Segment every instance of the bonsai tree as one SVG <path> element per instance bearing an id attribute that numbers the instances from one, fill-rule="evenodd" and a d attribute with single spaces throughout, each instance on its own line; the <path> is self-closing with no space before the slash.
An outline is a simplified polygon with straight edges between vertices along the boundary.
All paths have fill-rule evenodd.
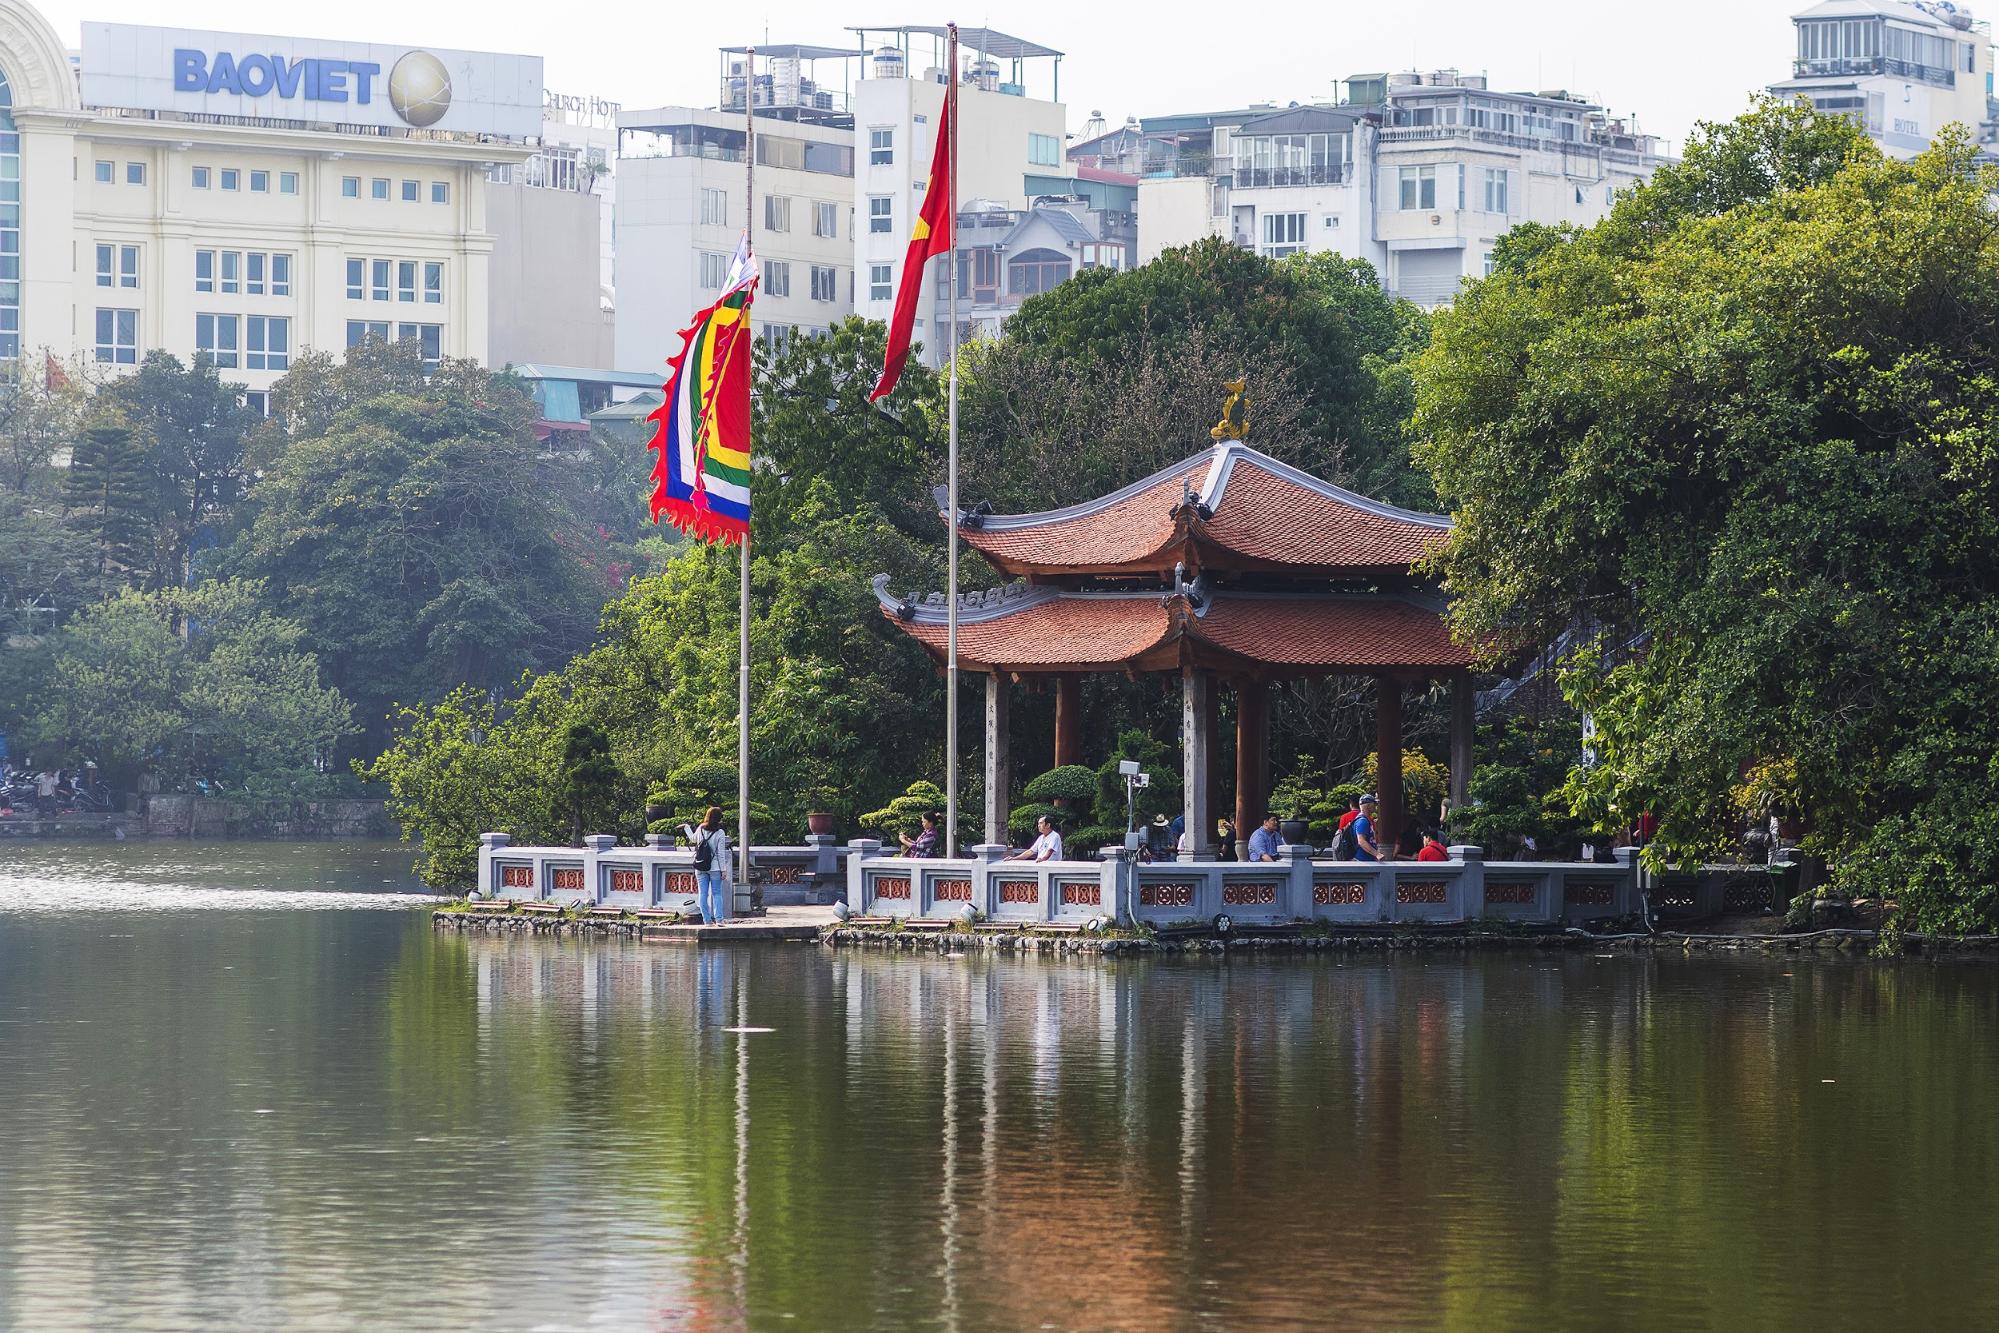
<path id="1" fill-rule="evenodd" d="M 733 833 L 738 797 L 737 768 L 732 764 L 720 759 L 702 758 L 687 762 L 669 773 L 663 792 L 670 812 L 667 818 L 651 821 L 649 831 L 677 833 L 682 825 L 699 823 L 709 806 L 720 806 Z M 752 801 L 750 812 L 753 835 L 759 826 L 769 824 L 770 812 L 762 803 Z"/>
<path id="2" fill-rule="evenodd" d="M 559 798 L 570 812 L 572 827 L 572 845 L 581 845 L 587 819 L 599 818 L 608 810 L 621 775 L 611 755 L 609 739 L 602 729 L 591 723 L 581 722 L 570 725 L 566 733 L 558 783 Z"/>
<path id="3" fill-rule="evenodd" d="M 1026 801 L 1051 803 L 1064 811 L 1092 800 L 1097 792 L 1097 774 L 1083 765 L 1065 765 L 1046 772 L 1031 780 L 1022 791 Z M 1065 818 L 1075 818 L 1065 813 Z"/>
<path id="4" fill-rule="evenodd" d="M 893 798 L 884 808 L 861 814 L 857 822 L 864 828 L 875 834 L 886 844 L 895 844 L 898 832 L 914 836 L 920 831 L 921 815 L 927 811 L 942 811 L 945 804 L 944 794 L 936 784 L 920 778 L 908 786 L 903 795 Z"/>

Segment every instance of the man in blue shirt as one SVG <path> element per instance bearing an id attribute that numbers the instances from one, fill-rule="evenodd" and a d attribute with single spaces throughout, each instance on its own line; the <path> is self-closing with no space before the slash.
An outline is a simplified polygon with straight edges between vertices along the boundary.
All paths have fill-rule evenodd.
<path id="1" fill-rule="evenodd" d="M 1251 862 L 1273 862 L 1279 859 L 1279 820 L 1275 814 L 1266 814 L 1260 826 L 1251 834 L 1247 848 L 1247 860 Z"/>
<path id="2" fill-rule="evenodd" d="M 1382 859 L 1375 822 L 1378 806 L 1376 795 L 1369 793 L 1361 798 L 1359 815 L 1351 825 L 1355 843 L 1355 859 L 1361 861 L 1378 861 Z"/>

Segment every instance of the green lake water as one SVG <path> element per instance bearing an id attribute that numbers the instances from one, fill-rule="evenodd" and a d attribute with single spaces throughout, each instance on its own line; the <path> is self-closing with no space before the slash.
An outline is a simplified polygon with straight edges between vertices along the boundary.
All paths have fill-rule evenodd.
<path id="1" fill-rule="evenodd" d="M 1090 962 L 954 959 L 777 945 L 714 949 L 433 933 L 398 847 L 254 845 L 0 846 L 0 1327 L 12 1329 L 1237 1328 L 1971 1328 L 1999 1326 L 1999 966 L 1565 954 Z"/>

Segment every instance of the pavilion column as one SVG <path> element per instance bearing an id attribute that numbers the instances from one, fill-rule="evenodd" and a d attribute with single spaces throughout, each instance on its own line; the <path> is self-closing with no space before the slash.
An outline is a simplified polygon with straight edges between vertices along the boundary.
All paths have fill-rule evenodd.
<path id="1" fill-rule="evenodd" d="M 1200 858 L 1210 851 L 1213 835 L 1208 781 L 1213 732 L 1211 712 L 1209 706 L 1213 685 L 1207 673 L 1187 667 L 1182 670 L 1183 705 L 1183 814 L 1193 854 Z"/>
<path id="2" fill-rule="evenodd" d="M 1468 787 L 1474 764 L 1473 750 L 1475 726 L 1475 695 L 1470 674 L 1466 672 L 1453 675 L 1450 682 L 1451 723 L 1450 727 L 1449 800 L 1454 815 L 1468 800 Z"/>
<path id="3" fill-rule="evenodd" d="M 1269 694 L 1267 681 L 1243 677 L 1237 684 L 1237 719 L 1235 797 L 1236 855 L 1245 855 L 1249 836 L 1262 820 L 1268 800 L 1268 722 Z"/>
<path id="4" fill-rule="evenodd" d="M 1002 846 L 1008 842 L 1009 791 L 1011 772 L 1009 749 L 1009 685 L 1003 672 L 995 671 L 987 675 L 985 687 L 985 842 Z"/>
<path id="5" fill-rule="evenodd" d="M 1065 673 L 1056 676 L 1056 698 L 1053 767 L 1083 763 L 1080 748 L 1080 675 Z"/>
<path id="6" fill-rule="evenodd" d="M 1402 683 L 1393 676 L 1384 675 L 1377 678 L 1377 816 L 1378 845 L 1386 856 L 1392 856 L 1400 835 L 1403 806 L 1402 755 L 1403 745 L 1402 704 Z"/>

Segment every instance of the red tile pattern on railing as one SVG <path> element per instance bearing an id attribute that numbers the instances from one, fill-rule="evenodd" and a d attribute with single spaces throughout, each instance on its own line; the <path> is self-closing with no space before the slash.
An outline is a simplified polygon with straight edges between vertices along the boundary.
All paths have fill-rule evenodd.
<path id="1" fill-rule="evenodd" d="M 1096 881 L 1066 881 L 1058 881 L 1057 887 L 1059 892 L 1058 901 L 1064 906 L 1097 906 L 1101 904 L 1101 884 Z"/>
<path id="2" fill-rule="evenodd" d="M 878 876 L 873 879 L 874 895 L 877 899 L 908 900 L 912 898 L 912 884 L 909 876 Z"/>
<path id="3" fill-rule="evenodd" d="M 1568 906 L 1608 907 L 1614 902 L 1614 886 L 1608 881 L 1579 881 L 1571 880 L 1564 885 L 1564 903 Z"/>
<path id="4" fill-rule="evenodd" d="M 1530 906 L 1536 901 L 1536 882 L 1531 880 L 1488 880 L 1484 884 L 1484 901 L 1488 904 Z"/>
<path id="5" fill-rule="evenodd" d="M 1196 888 L 1195 883 L 1175 881 L 1142 884 L 1140 888 L 1140 906 L 1169 907 L 1188 907 L 1192 905 Z"/>
<path id="6" fill-rule="evenodd" d="M 698 879 L 695 872 L 687 871 L 671 871 L 664 876 L 662 892 L 666 894 L 685 894 L 692 895 L 698 893 Z"/>
<path id="7" fill-rule="evenodd" d="M 534 882 L 534 874 L 532 865 L 503 865 L 501 869 L 501 886 L 511 888 L 525 888 L 532 887 Z"/>
<path id="8" fill-rule="evenodd" d="M 643 871 L 635 869 L 612 869 L 609 875 L 610 891 L 616 893 L 644 893 Z"/>
<path id="9" fill-rule="evenodd" d="M 801 883 L 803 879 L 803 867 L 795 863 L 788 863 L 770 866 L 768 883 L 772 885 L 793 885 Z"/>
<path id="10" fill-rule="evenodd" d="M 1276 904 L 1276 887 L 1275 883 L 1264 882 L 1260 883 L 1233 883 L 1223 885 L 1222 901 L 1225 905 L 1238 906 L 1267 906 Z"/>
<path id="11" fill-rule="evenodd" d="M 552 887 L 556 892 L 581 892 L 584 888 L 584 872 L 579 866 L 570 868 L 557 868 L 552 871 Z"/>
<path id="12" fill-rule="evenodd" d="M 970 902 L 972 897 L 972 884 L 970 879 L 959 878 L 933 880 L 934 898 L 938 901 Z"/>
<path id="13" fill-rule="evenodd" d="M 1448 887 L 1445 881 L 1428 881 L 1400 880 L 1396 886 L 1398 904 L 1441 905 L 1447 901 Z"/>
<path id="14" fill-rule="evenodd" d="M 1039 903 L 1039 890 L 1037 882 L 1032 879 L 1007 879 L 998 881 L 997 890 L 999 903 Z"/>
<path id="15" fill-rule="evenodd" d="M 1338 905 L 1359 906 L 1365 903 L 1367 885 L 1362 882 L 1338 881 L 1320 881 L 1314 883 L 1313 900 L 1315 906 L 1329 906 Z"/>

